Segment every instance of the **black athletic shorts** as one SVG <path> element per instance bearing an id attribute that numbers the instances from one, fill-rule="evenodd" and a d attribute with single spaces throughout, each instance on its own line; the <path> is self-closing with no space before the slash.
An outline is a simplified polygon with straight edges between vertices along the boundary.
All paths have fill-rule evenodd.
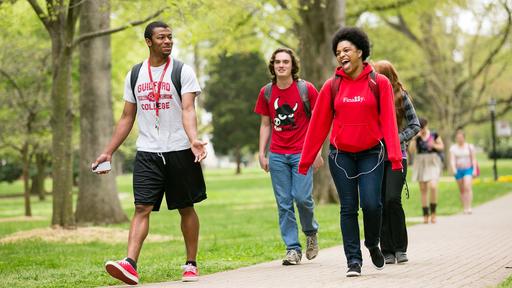
<path id="1" fill-rule="evenodd" d="M 163 196 L 165 193 L 167 205 L 169 210 L 190 207 L 195 203 L 199 202 L 207 198 L 205 184 L 200 163 L 194 161 L 195 157 L 190 149 L 186 150 L 160 153 L 137 151 L 134 164 L 133 179 L 133 185 L 135 204 L 154 205 L 153 211 L 159 211 Z"/>

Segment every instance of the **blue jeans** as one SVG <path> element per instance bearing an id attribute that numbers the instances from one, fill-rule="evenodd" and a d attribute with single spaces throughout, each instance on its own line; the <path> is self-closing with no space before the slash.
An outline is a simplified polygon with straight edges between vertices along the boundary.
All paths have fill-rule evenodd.
<path id="1" fill-rule="evenodd" d="M 278 208 L 279 218 L 279 224 L 282 238 L 288 250 L 293 249 L 301 252 L 301 247 L 298 235 L 298 230 L 294 208 L 294 200 L 297 207 L 303 232 L 309 236 L 317 233 L 318 228 L 318 224 L 314 218 L 314 202 L 312 198 L 313 178 L 313 173 L 311 168 L 305 176 L 298 173 L 298 166 L 301 154 L 285 154 L 269 153 L 269 168 L 274 192 Z"/>
<path id="2" fill-rule="evenodd" d="M 331 147 L 329 158 L 329 168 L 339 196 L 340 202 L 340 225 L 342 234 L 344 250 L 347 260 L 348 265 L 355 263 L 362 265 L 362 258 L 360 246 L 360 233 L 358 220 L 359 200 L 363 213 L 365 244 L 366 248 L 371 248 L 378 247 L 380 233 L 382 213 L 381 190 L 383 175 L 383 162 L 378 163 L 385 155 L 378 156 L 382 149 L 379 145 L 367 150 L 355 153 L 351 153 L 342 151 L 337 151 Z M 360 173 L 367 172 L 373 169 L 373 171 L 354 177 Z"/>

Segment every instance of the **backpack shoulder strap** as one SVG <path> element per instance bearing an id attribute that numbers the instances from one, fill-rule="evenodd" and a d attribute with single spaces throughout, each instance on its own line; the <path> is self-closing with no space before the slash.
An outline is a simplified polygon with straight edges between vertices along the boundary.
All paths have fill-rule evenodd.
<path id="1" fill-rule="evenodd" d="M 177 59 L 173 59 L 173 66 L 171 74 L 171 80 L 173 84 L 177 91 L 178 95 L 181 101 L 181 74 L 183 66 L 183 62 Z"/>
<path id="2" fill-rule="evenodd" d="M 274 83 L 270 82 L 266 84 L 264 90 L 264 96 L 268 103 L 270 101 L 272 90 L 272 84 Z"/>
<path id="3" fill-rule="evenodd" d="M 335 74 L 332 78 L 330 87 L 331 97 L 331 107 L 333 111 L 334 112 L 335 112 L 334 107 L 334 101 L 341 84 L 342 79 L 343 78 L 338 75 Z"/>
<path id="4" fill-rule="evenodd" d="M 311 107 L 309 99 L 308 90 L 306 81 L 302 79 L 298 79 L 297 82 L 297 84 L 300 96 L 303 103 L 304 109 L 307 117 L 310 118 L 311 118 Z"/>
<path id="5" fill-rule="evenodd" d="M 378 113 L 380 114 L 380 90 L 379 86 L 377 82 L 377 74 L 375 71 L 371 71 L 369 75 L 369 85 L 370 89 L 376 100 L 377 104 Z"/>
<path id="6" fill-rule="evenodd" d="M 143 62 L 136 64 L 132 67 L 131 71 L 130 80 L 131 89 L 136 102 L 137 102 L 137 98 L 135 94 L 135 87 L 138 77 L 140 70 L 142 66 Z"/>

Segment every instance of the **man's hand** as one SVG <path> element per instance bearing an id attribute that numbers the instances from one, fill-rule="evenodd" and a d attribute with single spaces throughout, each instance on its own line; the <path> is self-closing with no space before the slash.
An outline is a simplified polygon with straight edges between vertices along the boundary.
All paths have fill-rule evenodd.
<path id="1" fill-rule="evenodd" d="M 269 165 L 268 165 L 269 163 L 268 158 L 265 157 L 265 155 L 259 155 L 259 163 L 261 168 L 266 172 L 270 171 L 269 170 Z"/>
<path id="2" fill-rule="evenodd" d="M 206 148 L 207 142 L 201 141 L 196 139 L 191 142 L 191 149 L 194 155 L 195 155 L 195 159 L 194 162 L 199 162 L 206 158 L 207 154 Z"/>
<path id="3" fill-rule="evenodd" d="M 320 153 L 318 153 L 315 159 L 313 164 L 314 172 L 317 172 L 320 167 L 323 166 L 324 162 L 324 161 L 321 155 L 321 151 Z"/>
<path id="4" fill-rule="evenodd" d="M 101 163 L 105 162 L 106 161 L 110 161 L 110 163 L 112 159 L 112 155 L 110 154 L 102 153 L 95 161 L 95 162 L 91 164 L 91 169 L 93 169 L 93 170 Z M 108 171 L 95 172 L 95 173 L 100 174 L 106 174 L 110 172 L 110 170 L 106 170 Z"/>

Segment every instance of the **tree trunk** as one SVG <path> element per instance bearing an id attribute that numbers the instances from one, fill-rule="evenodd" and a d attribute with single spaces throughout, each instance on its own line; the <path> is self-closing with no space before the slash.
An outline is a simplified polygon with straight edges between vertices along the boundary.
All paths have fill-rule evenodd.
<path id="1" fill-rule="evenodd" d="M 242 158 L 241 151 L 240 147 L 236 147 L 234 151 L 235 155 L 236 167 L 236 175 L 242 174 L 241 173 L 241 163 Z"/>
<path id="2" fill-rule="evenodd" d="M 72 102 L 71 78 L 72 58 L 72 48 L 69 44 L 73 38 L 74 27 L 67 27 L 65 22 L 62 20 L 54 24 L 50 34 L 52 42 L 52 57 L 53 77 L 51 93 L 52 105 L 52 118 L 51 122 L 52 130 L 52 152 L 53 160 L 52 164 L 53 186 L 53 204 L 52 225 L 67 228 L 71 228 L 75 226 L 75 222 L 73 212 L 72 189 L 72 125 L 73 121 Z"/>
<path id="3" fill-rule="evenodd" d="M 124 222 L 128 220 L 121 206 L 116 185 L 115 173 L 110 173 L 106 175 L 97 175 L 91 172 L 91 163 L 103 149 L 112 136 L 114 123 L 113 119 L 111 85 L 111 58 L 110 35 L 98 37 L 83 42 L 80 46 L 80 141 L 79 190 L 76 213 L 76 219 L 78 223 L 107 224 Z M 109 0 L 91 0 L 83 2 L 80 17 L 80 33 L 83 34 L 99 30 L 108 29 L 110 25 L 110 5 Z"/>
<path id="4" fill-rule="evenodd" d="M 452 140 L 454 136 L 455 128 L 454 130 L 453 125 L 450 124 L 450 121 L 445 121 L 442 126 L 441 124 L 438 130 L 435 129 L 438 127 L 432 127 L 430 128 L 436 131 L 443 142 L 444 146 L 444 158 L 443 169 L 449 171 L 449 173 L 451 173 L 451 169 L 449 169 L 449 168 L 451 164 L 450 158 L 449 149 L 453 142 Z"/>
<path id="5" fill-rule="evenodd" d="M 38 195 L 40 201 L 44 201 L 45 199 L 44 181 L 46 177 L 46 173 L 45 169 L 46 167 L 46 163 L 44 155 L 42 153 L 38 153 L 35 155 L 36 167 L 36 174 L 31 177 L 32 178 L 31 185 L 31 195 Z"/>
<path id="6" fill-rule="evenodd" d="M 319 89 L 327 79 L 333 75 L 336 65 L 335 58 L 332 51 L 331 44 L 332 35 L 343 25 L 345 16 L 345 0 L 328 1 L 314 0 L 316 1 L 304 0 L 299 0 L 301 7 L 299 12 L 302 23 L 298 23 L 295 27 L 296 32 L 299 37 L 299 47 L 298 51 L 301 61 L 301 74 L 303 78 L 311 82 Z M 339 202 L 337 193 L 330 174 L 327 161 L 328 147 L 328 138 L 322 148 L 322 155 L 326 163 L 314 175 L 314 188 L 313 193 L 314 199 L 320 203 L 334 203 Z"/>
<path id="7" fill-rule="evenodd" d="M 30 163 L 28 138 L 22 148 L 22 154 L 23 164 L 22 175 L 24 187 L 24 200 L 25 212 L 25 216 L 31 217 L 32 216 L 31 209 L 30 197 L 29 180 L 29 169 Z"/>

